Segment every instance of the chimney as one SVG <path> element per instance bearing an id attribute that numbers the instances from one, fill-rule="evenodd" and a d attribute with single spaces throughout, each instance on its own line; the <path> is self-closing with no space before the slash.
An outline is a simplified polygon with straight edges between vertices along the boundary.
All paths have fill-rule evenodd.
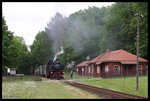
<path id="1" fill-rule="evenodd" d="M 111 50 L 107 49 L 106 52 L 109 52 Z"/>

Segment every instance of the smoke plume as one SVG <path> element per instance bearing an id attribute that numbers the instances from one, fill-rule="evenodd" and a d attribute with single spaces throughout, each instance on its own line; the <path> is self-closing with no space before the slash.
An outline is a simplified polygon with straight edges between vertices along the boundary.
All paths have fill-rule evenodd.
<path id="1" fill-rule="evenodd" d="M 64 50 L 62 46 L 61 47 L 61 51 L 56 53 L 54 58 L 53 61 L 54 62 L 57 58 L 59 55 L 64 53 Z"/>
<path id="2" fill-rule="evenodd" d="M 76 51 L 80 51 L 84 49 L 85 45 L 89 40 L 91 38 L 95 36 L 95 34 L 96 30 L 90 26 L 87 25 L 89 24 L 84 23 L 84 21 L 79 17 L 77 17 L 76 19 L 66 18 L 65 18 L 60 14 L 58 12 L 54 18 L 52 18 L 51 22 L 47 25 L 46 32 L 48 35 L 53 41 L 53 48 L 54 52 L 57 52 L 61 46 L 70 46 Z"/>

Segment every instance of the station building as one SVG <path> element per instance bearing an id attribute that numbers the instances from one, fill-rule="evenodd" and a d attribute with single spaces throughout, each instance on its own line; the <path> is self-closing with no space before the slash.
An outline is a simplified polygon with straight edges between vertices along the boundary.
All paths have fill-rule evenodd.
<path id="1" fill-rule="evenodd" d="M 88 64 L 87 63 L 89 62 L 85 61 L 81 63 L 76 66 L 77 67 L 76 70 L 76 75 L 79 76 L 88 76 Z"/>
<path id="2" fill-rule="evenodd" d="M 78 76 L 82 76 L 99 77 L 108 77 L 125 76 L 132 76 L 136 75 L 136 68 L 137 60 L 137 56 L 128 52 L 124 51 L 126 50 L 119 49 L 121 50 L 110 51 L 108 50 L 104 53 L 96 57 L 89 61 L 85 61 L 81 63 L 76 66 L 76 73 Z M 139 75 L 147 75 L 146 64 L 148 61 L 140 57 L 139 58 Z"/>

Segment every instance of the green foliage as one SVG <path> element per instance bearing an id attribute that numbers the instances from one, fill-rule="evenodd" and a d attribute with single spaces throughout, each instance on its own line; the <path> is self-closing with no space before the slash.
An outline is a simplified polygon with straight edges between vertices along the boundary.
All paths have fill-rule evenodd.
<path id="1" fill-rule="evenodd" d="M 8 30 L 8 26 L 6 24 L 4 17 L 2 17 L 2 64 L 3 70 L 5 66 L 9 67 L 10 68 L 17 68 L 18 73 L 23 73 L 27 74 L 28 72 L 28 75 L 30 71 L 29 69 L 31 65 L 30 64 L 30 56 L 27 55 L 30 54 L 28 50 L 27 49 L 27 45 L 26 47 L 25 42 L 23 38 L 18 36 L 13 36 L 13 33 L 12 32 Z"/>
<path id="2" fill-rule="evenodd" d="M 36 36 L 34 41 L 33 44 L 32 46 L 31 44 L 31 53 L 32 57 L 30 58 L 32 58 L 31 62 L 32 60 L 32 65 L 35 66 L 37 66 L 45 64 L 50 60 L 52 60 L 52 56 L 53 56 L 51 48 L 51 39 L 49 39 L 49 38 L 45 32 L 44 31 L 40 31 Z"/>
<path id="3" fill-rule="evenodd" d="M 64 53 L 63 54 L 59 56 L 59 60 L 63 63 L 61 64 L 67 65 L 67 63 L 72 63 L 70 62 L 75 61 L 76 62 L 79 55 L 79 53 L 75 51 L 70 47 L 66 47 L 64 50 Z"/>
<path id="4" fill-rule="evenodd" d="M 148 29 L 147 24 L 148 26 L 147 19 L 148 21 L 147 12 L 147 3 L 139 2 L 129 2 L 125 3 L 121 2 L 119 2 L 112 5 L 110 13 L 111 15 L 108 20 L 105 28 L 106 28 L 107 32 L 108 33 L 103 36 L 107 37 L 108 40 L 104 40 L 103 44 L 104 42 L 105 44 L 103 45 L 109 46 L 107 47 L 111 50 L 119 49 L 123 49 L 134 54 L 136 54 L 136 48 L 137 24 L 137 17 L 133 15 L 136 13 L 143 14 L 144 16 L 144 18 L 140 18 L 140 37 L 139 52 L 140 57 L 142 57 L 148 59 L 147 55 L 147 51 L 148 43 L 147 45 L 148 39 L 149 38 L 146 38 L 148 34 Z"/>
<path id="5" fill-rule="evenodd" d="M 2 20 L 2 67 L 4 68 L 6 66 L 10 66 L 11 64 L 11 59 L 9 57 L 10 52 L 11 54 L 11 50 L 9 50 L 10 46 L 12 42 L 13 34 L 12 32 L 8 30 L 8 25 L 7 27 L 6 22 L 3 15 Z"/>

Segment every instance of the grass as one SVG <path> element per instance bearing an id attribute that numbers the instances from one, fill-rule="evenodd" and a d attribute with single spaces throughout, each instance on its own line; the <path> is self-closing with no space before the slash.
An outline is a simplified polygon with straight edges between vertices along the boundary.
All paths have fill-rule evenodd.
<path id="1" fill-rule="evenodd" d="M 36 96 L 35 90 L 35 86 L 36 84 L 35 83 L 30 81 L 31 82 L 27 81 L 29 82 L 21 81 L 16 81 L 14 82 L 3 82 L 2 85 L 2 99 L 15 99 L 30 98 L 28 99 L 33 98 L 37 97 Z"/>
<path id="2" fill-rule="evenodd" d="M 2 85 L 2 99 L 90 99 L 90 98 L 94 99 L 98 99 L 100 98 L 95 95 L 91 94 L 83 90 L 69 86 L 69 85 L 62 82 L 46 82 L 49 80 L 45 78 L 41 78 L 43 79 L 41 80 L 45 82 L 37 82 L 34 80 L 39 80 L 39 78 L 25 76 L 23 80 L 22 78 L 22 81 L 16 77 L 8 77 L 3 80 Z M 148 97 L 148 76 L 140 76 L 139 79 L 139 90 L 140 91 L 136 92 L 136 77 L 115 78 L 109 78 L 97 80 L 85 80 L 79 82 L 82 83 L 83 83 L 96 86 L 99 87 L 108 88 L 106 89 L 111 89 L 127 93 L 138 95 Z M 73 79 L 89 79 L 87 77 L 75 76 L 74 74 Z M 91 78 L 94 78 L 92 77 L 88 77 Z"/>
<path id="3" fill-rule="evenodd" d="M 136 77 L 132 77 L 118 78 L 110 78 L 98 80 L 87 80 L 87 81 L 85 80 L 79 82 L 82 83 L 92 85 L 99 87 L 101 87 L 105 88 L 119 91 L 132 94 L 143 96 L 148 97 L 148 76 L 140 76 L 139 79 L 139 90 L 137 93 L 136 88 Z"/>
<path id="4" fill-rule="evenodd" d="M 37 82 L 33 80 L 29 80 L 31 81 L 26 80 L 22 81 L 17 80 L 13 82 L 11 81 L 3 81 L 2 84 L 2 99 L 101 99 L 98 96 L 91 94 L 85 91 L 71 86 L 62 82 Z M 47 81 L 47 79 L 42 78 L 43 81 Z"/>
<path id="5" fill-rule="evenodd" d="M 65 83 L 48 82 L 42 83 L 44 82 L 39 82 L 37 85 L 37 89 L 38 95 L 41 95 L 37 97 L 39 98 L 43 98 L 58 99 L 80 99 L 91 98 L 89 97 L 94 98 L 99 98 L 95 96 L 96 95 L 92 96 L 91 95 L 91 94 L 87 92 L 83 91 L 82 91 L 79 89 L 77 89 L 68 85 L 64 84 Z"/>

